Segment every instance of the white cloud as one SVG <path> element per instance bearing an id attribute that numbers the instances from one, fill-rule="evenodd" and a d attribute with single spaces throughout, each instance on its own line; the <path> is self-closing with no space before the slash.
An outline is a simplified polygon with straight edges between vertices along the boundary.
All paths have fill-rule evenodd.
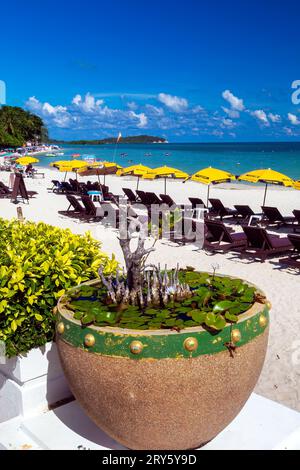
<path id="1" fill-rule="evenodd" d="M 103 105 L 105 100 L 101 99 L 96 100 L 94 96 L 89 93 L 87 93 L 83 100 L 80 94 L 75 95 L 73 99 L 72 100 L 72 104 L 81 108 L 83 111 L 88 112 L 93 112 L 98 109 L 96 108 Z"/>
<path id="2" fill-rule="evenodd" d="M 178 97 L 163 93 L 158 94 L 158 100 L 164 104 L 169 108 L 174 111 L 178 113 L 183 111 L 187 109 L 188 107 L 188 103 L 187 99 Z"/>
<path id="3" fill-rule="evenodd" d="M 45 112 L 49 114 L 52 114 L 63 113 L 67 111 L 67 108 L 59 105 L 57 106 L 53 106 L 49 103 L 47 102 L 45 102 L 42 107 Z"/>
<path id="4" fill-rule="evenodd" d="M 234 109 L 230 109 L 222 106 L 223 111 L 231 118 L 239 118 L 240 116 L 240 115 L 239 111 L 238 111 Z"/>
<path id="5" fill-rule="evenodd" d="M 288 118 L 292 125 L 299 125 L 300 123 L 300 121 L 297 116 L 291 113 L 288 113 Z"/>
<path id="6" fill-rule="evenodd" d="M 163 108 L 155 106 L 150 104 L 146 104 L 146 107 L 149 113 L 156 116 L 162 116 L 164 115 L 164 111 Z"/>
<path id="7" fill-rule="evenodd" d="M 233 94 L 230 90 L 226 89 L 228 90 L 223 91 L 222 96 L 226 101 L 228 101 L 231 106 L 232 109 L 238 111 L 243 111 L 245 108 L 243 101 L 243 99 L 241 99 L 233 95 Z"/>
<path id="8" fill-rule="evenodd" d="M 82 98 L 80 94 L 77 94 L 77 96 L 76 94 L 72 100 L 72 103 L 76 105 L 80 105 L 79 104 L 82 100 Z"/>
<path id="9" fill-rule="evenodd" d="M 138 107 L 137 103 L 133 101 L 127 103 L 128 108 L 132 110 L 136 110 Z"/>
<path id="10" fill-rule="evenodd" d="M 230 128 L 235 127 L 236 125 L 236 123 L 231 120 L 233 119 L 223 118 L 221 122 L 221 126 L 224 127 L 224 126 Z"/>
<path id="11" fill-rule="evenodd" d="M 269 113 L 268 116 L 268 117 L 271 121 L 275 123 L 276 122 L 280 122 L 281 120 L 281 116 L 278 114 Z"/>
<path id="12" fill-rule="evenodd" d="M 68 112 L 67 107 L 62 106 L 60 105 L 54 106 L 47 102 L 42 103 L 37 99 L 33 96 L 27 100 L 26 105 L 30 110 L 35 112 L 43 117 L 48 125 L 49 119 L 55 127 L 66 128 L 71 124 L 71 117 Z"/>
<path id="13" fill-rule="evenodd" d="M 138 122 L 137 127 L 141 128 L 145 128 L 146 127 L 148 123 L 148 119 L 145 113 L 136 114 L 134 111 L 130 111 L 130 115 L 135 118 L 139 120 L 139 124 Z"/>
<path id="14" fill-rule="evenodd" d="M 256 111 L 251 111 L 250 113 L 253 117 L 257 118 L 260 122 L 267 126 L 269 126 L 269 123 L 268 118 L 265 112 L 266 111 L 260 110 L 254 110 Z"/>

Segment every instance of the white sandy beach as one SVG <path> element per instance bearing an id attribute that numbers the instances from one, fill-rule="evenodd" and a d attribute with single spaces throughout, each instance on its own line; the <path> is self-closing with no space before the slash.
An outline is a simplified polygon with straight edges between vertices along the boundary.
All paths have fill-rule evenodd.
<path id="1" fill-rule="evenodd" d="M 212 264 L 219 264 L 219 272 L 244 278 L 256 284 L 265 291 L 272 304 L 269 346 L 266 360 L 261 377 L 256 387 L 257 393 L 300 411 L 300 272 L 295 270 L 279 268 L 274 258 L 263 263 L 240 259 L 233 253 L 209 255 L 196 249 L 194 245 L 179 246 L 166 240 L 157 242 L 155 252 L 150 255 L 149 261 L 165 264 L 172 268 L 178 261 L 181 266 L 192 265 L 199 270 L 212 270 Z M 29 177 L 25 180 L 27 188 L 38 192 L 37 196 L 30 200 L 29 204 L 20 204 L 26 220 L 41 221 L 57 226 L 70 229 L 75 233 L 81 233 L 90 230 L 95 238 L 102 241 L 103 250 L 110 254 L 114 253 L 119 261 L 123 262 L 121 251 L 117 239 L 117 231 L 100 223 L 88 223 L 57 214 L 59 210 L 66 210 L 68 206 L 65 196 L 51 193 L 46 190 L 52 187 L 51 178 L 62 180 L 63 174 L 51 169 L 44 170 L 47 178 L 33 180 Z M 254 185 L 227 185 L 212 186 L 210 196 L 220 198 L 226 206 L 231 207 L 235 204 L 248 204 L 255 211 L 259 212 L 263 197 L 264 187 Z M 285 188 L 269 187 L 266 205 L 275 206 L 285 215 L 292 215 L 292 209 L 300 209 L 300 191 Z M 167 181 L 167 193 L 178 203 L 187 203 L 189 196 L 200 197 L 206 202 L 206 187 L 195 182 Z M 114 194 L 122 194 L 122 187 L 136 188 L 136 179 L 127 177 L 106 176 L 106 183 Z M 16 217 L 17 207 L 8 200 L 0 199 L 0 217 L 8 219 Z M 164 188 L 164 180 L 140 181 L 140 189 L 162 193 Z M 0 172 L 0 181 L 8 183 L 9 173 Z M 283 235 L 288 232 L 283 229 L 279 232 Z"/>

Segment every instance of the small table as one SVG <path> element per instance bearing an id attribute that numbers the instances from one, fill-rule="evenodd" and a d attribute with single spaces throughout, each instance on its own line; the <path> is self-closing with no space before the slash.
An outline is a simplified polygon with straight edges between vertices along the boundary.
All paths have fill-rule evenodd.
<path id="1" fill-rule="evenodd" d="M 95 202 L 95 201 L 99 202 L 102 201 L 102 192 L 100 191 L 88 191 L 87 193 L 91 199 L 91 200 Z"/>

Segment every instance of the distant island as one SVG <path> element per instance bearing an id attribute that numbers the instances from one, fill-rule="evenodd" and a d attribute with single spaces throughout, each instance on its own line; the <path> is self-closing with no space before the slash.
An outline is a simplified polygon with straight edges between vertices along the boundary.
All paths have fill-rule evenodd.
<path id="1" fill-rule="evenodd" d="M 119 140 L 115 137 L 106 138 L 98 140 L 81 140 L 65 141 L 50 139 L 50 142 L 54 144 L 61 144 L 82 145 L 97 145 L 112 144 L 116 144 L 118 140 L 118 143 L 129 144 L 137 144 L 160 143 L 165 143 L 167 140 L 161 137 L 145 135 L 137 135 L 139 136 L 134 136 L 120 137 Z"/>

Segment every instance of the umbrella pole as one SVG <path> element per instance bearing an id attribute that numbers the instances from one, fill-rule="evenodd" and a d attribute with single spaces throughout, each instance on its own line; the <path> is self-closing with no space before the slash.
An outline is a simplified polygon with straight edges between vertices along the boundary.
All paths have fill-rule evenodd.
<path id="1" fill-rule="evenodd" d="M 66 180 L 67 172 L 65 172 L 64 181 L 65 183 Z"/>
<path id="2" fill-rule="evenodd" d="M 104 173 L 104 187 L 105 185 L 105 179 L 106 175 Z"/>
<path id="3" fill-rule="evenodd" d="M 139 186 L 140 175 L 139 177 L 138 175 L 137 184 L 136 190 L 138 190 Z"/>
<path id="4" fill-rule="evenodd" d="M 208 208 L 209 200 L 210 186 L 210 184 L 208 185 L 207 196 L 207 206 Z"/>
<path id="5" fill-rule="evenodd" d="M 164 193 L 166 196 L 166 182 L 167 178 L 165 176 L 164 189 Z"/>
<path id="6" fill-rule="evenodd" d="M 266 197 L 267 193 L 268 183 L 266 183 L 264 195 L 263 206 L 265 206 Z"/>

